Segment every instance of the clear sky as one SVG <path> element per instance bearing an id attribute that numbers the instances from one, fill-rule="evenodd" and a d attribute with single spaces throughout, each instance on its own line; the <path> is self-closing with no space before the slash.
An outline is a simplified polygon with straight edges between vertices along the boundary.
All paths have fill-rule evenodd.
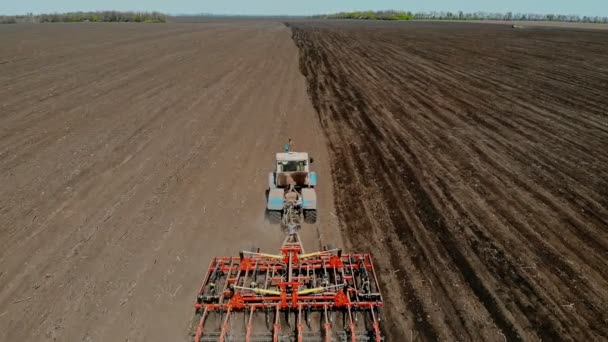
<path id="1" fill-rule="evenodd" d="M 341 11 L 390 9 L 415 11 L 457 11 L 474 12 L 478 11 L 495 12 L 517 12 L 547 14 L 548 13 L 608 16 L 608 0 L 448 0 L 298 0 L 220 0 L 216 1 L 196 0 L 0 0 L 0 14 L 22 14 L 30 12 L 39 13 L 98 10 L 134 10 L 159 11 L 171 14 L 184 13 L 193 14 L 202 13 L 225 14 L 234 14 L 303 15 L 332 13 Z"/>

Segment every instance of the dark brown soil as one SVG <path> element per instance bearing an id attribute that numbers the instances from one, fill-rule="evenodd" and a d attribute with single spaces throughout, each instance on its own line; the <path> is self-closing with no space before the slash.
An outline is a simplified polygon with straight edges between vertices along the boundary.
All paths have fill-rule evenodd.
<path id="1" fill-rule="evenodd" d="M 416 340 L 552 341 L 559 340 L 608 340 L 608 57 L 608 32 L 553 29 L 512 30 L 509 26 L 472 24 L 347 22 L 291 22 L 293 37 L 300 50 L 301 71 L 308 79 L 309 93 L 329 141 L 338 211 L 352 250 L 371 249 L 381 270 L 387 307 L 384 328 L 391 341 Z"/>

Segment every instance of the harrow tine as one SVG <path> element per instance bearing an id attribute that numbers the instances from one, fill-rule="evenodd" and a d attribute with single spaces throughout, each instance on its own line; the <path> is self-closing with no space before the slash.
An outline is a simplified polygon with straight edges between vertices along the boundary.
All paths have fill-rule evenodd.
<path id="1" fill-rule="evenodd" d="M 243 326 L 245 326 L 246 328 L 248 314 L 248 310 L 246 307 L 243 311 L 242 320 L 243 318 Z"/>
<path id="2" fill-rule="evenodd" d="M 382 340 L 379 327 L 379 323 L 377 319 L 376 320 L 376 315 L 374 314 L 374 310 L 373 307 L 370 311 L 373 323 L 372 322 L 372 327 L 374 334 L 374 341 L 377 342 L 381 342 Z"/>
<path id="3" fill-rule="evenodd" d="M 229 306 L 225 317 L 222 323 L 221 329 L 221 333 L 218 340 L 220 342 L 224 342 L 225 338 L 226 333 L 227 335 L 228 329 L 228 323 L 230 315 L 231 309 L 231 307 Z"/>
<path id="4" fill-rule="evenodd" d="M 278 306 L 276 306 L 275 318 L 275 322 L 273 328 L 273 342 L 279 342 L 280 324 L 280 316 L 279 311 L 280 313 L 280 307 Z"/>
<path id="5" fill-rule="evenodd" d="M 252 321 L 253 319 L 254 309 L 252 308 L 250 308 L 249 320 L 246 326 L 246 333 L 245 342 L 250 342 L 251 340 L 251 336 L 253 329 L 253 325 Z"/>
<path id="6" fill-rule="evenodd" d="M 324 306 L 324 321 L 325 319 L 324 326 L 325 342 L 331 342 L 331 324 L 328 319 L 328 313 L 327 306 Z"/>
<path id="7" fill-rule="evenodd" d="M 195 342 L 199 342 L 200 338 L 202 337 L 203 331 L 204 322 L 205 322 L 208 313 L 208 309 L 209 308 L 205 307 L 198 324 L 196 328 L 195 336 L 194 340 Z"/>
<path id="8" fill-rule="evenodd" d="M 310 313 L 310 306 L 307 306 L 305 310 L 305 321 L 307 325 L 308 328 L 311 329 Z"/>
<path id="9" fill-rule="evenodd" d="M 347 309 L 349 320 L 348 329 L 350 332 L 351 338 L 351 342 L 356 342 L 356 325 L 354 321 L 353 320 L 352 313 L 350 307 L 347 308 Z M 346 325 L 347 324 L 343 325 L 346 326 Z"/>
<path id="10" fill-rule="evenodd" d="M 265 318 L 266 328 L 269 329 L 271 328 L 270 323 L 270 318 L 269 320 L 270 312 L 270 308 L 267 308 L 265 314 Z"/>
<path id="11" fill-rule="evenodd" d="M 301 321 L 302 309 L 302 305 L 298 306 L 297 321 L 297 342 L 302 342 L 303 338 L 303 326 Z"/>

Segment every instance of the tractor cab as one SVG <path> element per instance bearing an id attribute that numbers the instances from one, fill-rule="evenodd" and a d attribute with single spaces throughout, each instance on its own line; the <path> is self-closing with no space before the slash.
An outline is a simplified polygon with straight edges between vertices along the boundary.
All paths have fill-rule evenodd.
<path id="1" fill-rule="evenodd" d="M 308 153 L 304 152 L 286 152 L 282 153 L 276 153 L 276 173 L 285 172 L 309 172 L 309 163 L 312 162 L 312 159 L 309 160 Z"/>
<path id="2" fill-rule="evenodd" d="M 314 172 L 310 173 L 309 165 L 312 161 L 307 152 L 284 152 L 276 154 L 276 166 L 274 174 L 274 186 L 283 188 L 288 186 L 301 187 L 314 187 L 316 184 L 316 175 Z"/>

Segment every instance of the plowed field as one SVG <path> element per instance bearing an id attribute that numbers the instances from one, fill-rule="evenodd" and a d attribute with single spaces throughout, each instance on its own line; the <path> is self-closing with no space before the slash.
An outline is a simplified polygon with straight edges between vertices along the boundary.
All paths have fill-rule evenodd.
<path id="1" fill-rule="evenodd" d="M 552 29 L 513 30 L 507 26 L 466 24 L 341 22 L 295 22 L 290 24 L 300 52 L 301 69 L 308 81 L 308 91 L 329 141 L 338 213 L 352 249 L 371 249 L 384 274 L 382 278 L 387 307 L 384 325 L 391 341 L 416 340 L 552 341 L 559 340 L 608 340 L 608 113 L 608 36 L 607 32 Z"/>

